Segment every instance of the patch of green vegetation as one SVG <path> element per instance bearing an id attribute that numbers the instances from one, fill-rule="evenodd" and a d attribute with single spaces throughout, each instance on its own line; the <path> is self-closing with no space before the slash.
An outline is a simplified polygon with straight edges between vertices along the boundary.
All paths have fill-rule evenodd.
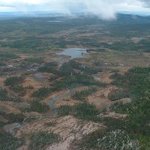
<path id="1" fill-rule="evenodd" d="M 141 149 L 142 150 L 149 150 L 150 146 L 150 136 L 139 136 L 138 139 L 140 143 Z"/>
<path id="2" fill-rule="evenodd" d="M 112 101 L 119 100 L 125 98 L 129 98 L 129 94 L 128 91 L 122 90 L 114 90 L 116 91 L 112 91 L 108 96 L 108 98 Z"/>
<path id="3" fill-rule="evenodd" d="M 8 92 L 4 89 L 2 88 L 0 88 L 0 99 L 1 101 L 5 101 L 9 100 Z"/>
<path id="4" fill-rule="evenodd" d="M 10 89 L 17 93 L 21 96 L 22 96 L 26 93 L 26 89 L 21 85 L 24 81 L 24 77 L 21 77 L 15 76 L 13 77 L 8 77 L 4 82 L 7 87 L 8 85 Z"/>
<path id="5" fill-rule="evenodd" d="M 110 149 L 116 149 L 121 150 L 119 149 L 126 150 L 135 150 L 140 148 L 138 141 L 131 138 L 126 131 L 122 130 L 112 130 L 114 131 L 110 131 L 105 134 L 105 136 L 102 136 L 104 137 L 98 139 L 98 144 L 97 144 L 99 149 L 109 150 Z"/>
<path id="6" fill-rule="evenodd" d="M 10 59 L 17 59 L 19 57 L 15 54 L 10 52 L 7 52 L 3 53 L 5 52 L 0 52 L 0 60 L 2 61 L 6 61 Z"/>
<path id="7" fill-rule="evenodd" d="M 40 57 L 30 57 L 26 59 L 25 59 L 21 62 L 20 67 L 28 67 L 30 65 L 37 64 L 41 64 L 45 61 L 42 60 L 44 59 Z"/>
<path id="8" fill-rule="evenodd" d="M 75 74 L 74 68 L 79 65 L 74 61 L 70 61 L 66 63 L 65 63 L 60 67 L 59 71 L 62 76 L 69 76 Z"/>
<path id="9" fill-rule="evenodd" d="M 9 114 L 1 113 L 1 114 L 4 118 L 8 120 L 9 123 L 13 123 L 18 122 L 20 123 L 24 121 L 25 116 L 21 113 L 19 114 L 15 114 L 11 113 Z"/>
<path id="10" fill-rule="evenodd" d="M 41 67 L 37 70 L 40 72 L 44 72 L 57 74 L 58 73 L 57 68 L 57 63 L 53 62 L 49 62 L 51 63 L 43 64 L 45 65 Z"/>
<path id="11" fill-rule="evenodd" d="M 140 144 L 143 145 L 145 146 L 143 147 L 147 147 L 147 140 L 145 140 L 145 137 L 150 136 L 150 128 L 149 123 L 150 110 L 149 112 L 150 104 L 150 68 L 141 68 L 137 67 L 139 68 L 134 68 L 129 70 L 125 75 L 114 76 L 114 84 L 115 84 L 129 91 L 132 99 L 132 101 L 130 104 L 124 105 L 119 104 L 115 109 L 116 110 L 119 112 L 128 114 L 128 117 L 126 121 L 126 131 L 130 134 L 136 138 L 141 137 L 140 140 Z"/>
<path id="12" fill-rule="evenodd" d="M 118 119 L 107 117 L 109 118 L 102 118 L 101 120 L 107 128 L 107 130 L 111 131 L 114 130 L 118 129 L 123 130 L 127 130 L 127 123 L 125 119 Z"/>
<path id="13" fill-rule="evenodd" d="M 145 99 L 145 98 L 141 99 L 138 99 L 140 100 L 134 103 L 133 101 L 133 103 L 128 111 L 129 116 L 128 125 L 128 129 L 131 133 L 136 134 L 149 135 L 150 137 L 150 129 L 149 122 L 150 124 L 149 120 L 150 112 L 149 110 L 150 106 L 150 101 Z"/>
<path id="14" fill-rule="evenodd" d="M 72 75 L 65 77 L 58 81 L 56 81 L 50 86 L 52 87 L 38 89 L 38 90 L 33 93 L 33 97 L 43 98 L 48 96 L 51 92 L 57 91 L 67 88 L 67 89 L 70 88 L 74 88 L 81 85 L 86 86 L 104 86 L 106 85 L 100 82 L 95 81 L 93 77 L 87 75 L 77 74 L 76 75 Z"/>
<path id="15" fill-rule="evenodd" d="M 8 43 L 9 42 L 4 42 L 2 43 L 2 47 L 7 47 L 11 48 L 20 49 L 20 51 L 25 52 L 31 52 L 36 50 L 37 51 L 42 51 L 44 50 L 43 47 L 46 49 L 48 49 L 50 46 L 51 45 L 47 43 L 47 40 L 46 42 L 43 40 L 41 40 L 37 38 L 25 38 L 21 39 L 18 39 L 14 41 L 12 41 Z"/>
<path id="16" fill-rule="evenodd" d="M 17 93 L 19 93 L 20 96 L 24 96 L 26 92 L 26 89 L 21 85 L 16 85 L 10 88 L 10 89 Z"/>
<path id="17" fill-rule="evenodd" d="M 84 104 L 79 104 L 74 107 L 74 116 L 80 119 L 87 120 L 93 120 L 93 121 L 98 119 L 98 115 L 99 113 L 95 106 L 91 104 L 83 103 Z"/>
<path id="18" fill-rule="evenodd" d="M 17 137 L 14 137 L 11 135 L 2 131 L 0 133 L 0 150 L 15 150 L 20 146 L 22 145 L 22 141 L 21 140 L 16 138 Z"/>
<path id="19" fill-rule="evenodd" d="M 31 136 L 31 142 L 29 146 L 29 149 L 32 150 L 41 150 L 46 149 L 46 147 L 55 143 L 59 142 L 59 138 L 60 140 L 59 136 L 53 133 L 41 132 L 37 133 L 36 133 Z"/>
<path id="20" fill-rule="evenodd" d="M 1 59 L 0 61 L 0 67 L 3 67 L 7 65 L 3 62 L 2 61 Z"/>
<path id="21" fill-rule="evenodd" d="M 93 150 L 98 150 L 98 139 L 102 138 L 106 133 L 106 129 L 102 129 L 104 130 L 97 130 L 83 137 L 82 140 L 74 144 L 76 148 L 77 149 L 81 149 L 88 150 L 92 149 Z"/>
<path id="22" fill-rule="evenodd" d="M 62 116 L 65 115 L 72 115 L 80 119 L 86 120 L 99 121 L 99 117 L 98 116 L 99 112 L 94 105 L 85 103 L 80 103 L 82 104 L 78 104 L 74 106 L 62 106 L 59 108 L 58 109 L 58 115 Z"/>
<path id="23" fill-rule="evenodd" d="M 74 75 L 78 73 L 89 75 L 93 74 L 97 74 L 96 73 L 101 71 L 100 69 L 95 67 L 91 67 L 86 65 L 81 64 L 73 60 L 71 60 L 68 62 L 63 64 L 60 68 L 60 70 L 59 70 L 61 75 L 66 76 Z"/>
<path id="24" fill-rule="evenodd" d="M 49 107 L 45 104 L 43 104 L 35 100 L 34 99 L 31 103 L 31 106 L 30 111 L 33 111 L 41 113 L 46 113 L 49 109 Z"/>
<path id="25" fill-rule="evenodd" d="M 66 106 L 62 106 L 57 109 L 57 114 L 60 116 L 66 116 L 70 114 L 71 114 L 72 111 L 72 107 L 67 105 Z"/>
<path id="26" fill-rule="evenodd" d="M 137 68 L 139 67 L 131 69 L 123 76 L 123 75 L 116 74 L 113 76 L 112 77 L 114 80 L 114 84 L 125 89 L 128 89 L 129 92 L 130 90 L 131 96 L 138 98 L 148 96 L 149 98 L 150 81 L 149 77 L 150 73 L 150 68 Z"/>
<path id="27" fill-rule="evenodd" d="M 74 88 L 80 85 L 87 86 L 104 86 L 106 85 L 100 82 L 96 81 L 95 81 L 93 77 L 88 75 L 82 74 L 75 74 L 77 75 L 72 75 L 65 77 L 61 80 L 60 81 L 56 81 L 53 86 L 53 89 L 57 91 L 58 90 L 66 88 Z"/>
<path id="28" fill-rule="evenodd" d="M 96 92 L 97 89 L 95 88 L 90 88 L 79 92 L 77 92 L 73 95 L 73 99 L 84 101 L 85 101 L 88 96 Z"/>
<path id="29" fill-rule="evenodd" d="M 111 104 L 110 110 L 112 110 L 116 112 L 117 113 L 119 113 L 124 114 L 128 112 L 131 107 L 131 104 L 130 103 L 124 104 L 120 103 L 122 102 L 117 102 L 119 103 L 116 103 L 112 105 Z"/>
<path id="30" fill-rule="evenodd" d="M 52 91 L 52 90 L 53 89 L 49 88 L 43 87 L 45 88 L 41 88 L 36 91 L 32 94 L 33 97 L 42 98 L 44 98 L 48 96 Z"/>
<path id="31" fill-rule="evenodd" d="M 150 44 L 149 40 L 141 40 L 140 42 L 136 43 L 128 41 L 123 41 L 114 43 L 110 45 L 105 46 L 107 47 L 114 50 L 126 52 L 124 51 L 131 51 L 142 52 L 140 51 L 146 52 L 150 52 L 149 46 L 150 48 Z"/>
<path id="32" fill-rule="evenodd" d="M 104 130 L 100 130 L 94 131 L 94 132 L 87 135 L 80 141 L 74 144 L 76 148 L 76 149 L 93 150 L 121 150 L 119 149 L 126 150 L 130 150 L 139 149 L 139 144 L 137 140 L 132 139 L 132 137 L 130 137 L 126 131 L 122 130 L 112 130 L 102 129 Z"/>
<path id="33" fill-rule="evenodd" d="M 0 128 L 3 128 L 5 124 L 6 125 L 8 123 L 2 122 L 0 120 Z"/>
<path id="34" fill-rule="evenodd" d="M 15 77 L 10 77 L 6 79 L 4 83 L 5 83 L 6 86 L 10 86 L 14 87 L 16 85 L 20 84 L 25 80 L 23 79 L 25 78 L 21 77 L 13 76 Z"/>
<path id="35" fill-rule="evenodd" d="M 26 59 L 25 60 L 25 61 L 31 63 L 35 63 L 39 64 L 43 62 L 43 58 L 41 57 L 30 57 Z"/>

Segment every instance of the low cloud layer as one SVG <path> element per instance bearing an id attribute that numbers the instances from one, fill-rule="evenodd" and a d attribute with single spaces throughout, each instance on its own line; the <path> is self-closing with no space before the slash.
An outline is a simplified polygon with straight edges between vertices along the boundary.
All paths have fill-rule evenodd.
<path id="1" fill-rule="evenodd" d="M 71 15 L 73 15 L 79 12 L 81 12 L 87 14 L 92 14 L 97 16 L 103 19 L 111 19 L 115 18 L 116 14 L 120 12 L 135 13 L 150 14 L 150 1 L 148 0 L 100 0 L 0 0 L 0 12 L 15 11 L 20 11 L 25 13 L 29 13 L 39 11 L 44 11 L 61 13 Z"/>

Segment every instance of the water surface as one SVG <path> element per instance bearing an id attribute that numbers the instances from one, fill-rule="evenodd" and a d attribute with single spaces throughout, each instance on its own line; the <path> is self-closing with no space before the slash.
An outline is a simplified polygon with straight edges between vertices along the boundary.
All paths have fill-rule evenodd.
<path id="1" fill-rule="evenodd" d="M 83 48 L 67 48 L 65 49 L 61 52 L 58 53 L 58 55 L 62 55 L 69 56 L 73 59 L 76 58 L 82 58 L 87 52 L 87 50 Z"/>

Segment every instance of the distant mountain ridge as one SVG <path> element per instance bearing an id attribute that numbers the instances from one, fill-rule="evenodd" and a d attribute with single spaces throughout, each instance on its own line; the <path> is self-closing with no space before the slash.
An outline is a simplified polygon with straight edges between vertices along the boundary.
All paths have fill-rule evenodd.
<path id="1" fill-rule="evenodd" d="M 14 18 L 27 17 L 25 18 L 30 17 L 28 18 L 33 17 L 67 17 L 65 16 L 70 17 L 95 17 L 94 15 L 86 14 L 80 12 L 75 14 L 76 15 L 71 15 L 59 13 L 43 12 L 33 12 L 29 13 L 17 12 L 0 12 L 0 20 L 2 20 Z M 121 14 L 117 14 L 117 19 L 124 22 L 125 20 L 125 22 L 130 20 L 131 22 L 131 20 L 133 21 L 137 20 L 135 21 L 146 21 L 150 22 L 150 16 L 144 16 L 132 14 L 133 15 L 129 14 L 125 14 L 121 13 L 123 14 L 119 13 Z"/>

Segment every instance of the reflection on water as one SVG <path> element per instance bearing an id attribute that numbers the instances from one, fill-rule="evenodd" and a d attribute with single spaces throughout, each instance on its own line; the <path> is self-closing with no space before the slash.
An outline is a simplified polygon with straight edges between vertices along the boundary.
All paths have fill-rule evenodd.
<path id="1" fill-rule="evenodd" d="M 65 49 L 61 52 L 58 53 L 58 55 L 62 55 L 69 56 L 73 59 L 76 58 L 80 58 L 84 56 L 85 53 L 86 55 L 87 51 L 87 50 L 83 48 L 69 48 Z"/>

